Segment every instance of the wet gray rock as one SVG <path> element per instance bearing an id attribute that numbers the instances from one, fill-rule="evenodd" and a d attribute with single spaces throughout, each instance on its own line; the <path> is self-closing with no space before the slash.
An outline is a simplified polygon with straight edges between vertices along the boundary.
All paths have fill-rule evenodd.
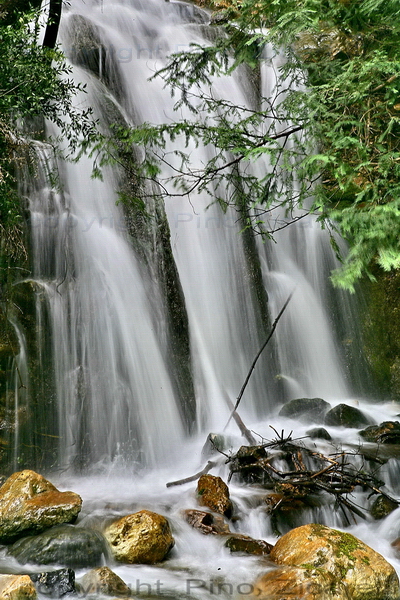
<path id="1" fill-rule="evenodd" d="M 368 425 L 372 425 L 371 421 L 362 411 L 355 407 L 344 404 L 340 404 L 329 410 L 325 417 L 325 424 L 332 426 L 340 426 L 348 428 L 359 428 Z"/>
<path id="2" fill-rule="evenodd" d="M 107 554 L 107 545 L 102 535 L 96 531 L 70 525 L 60 525 L 38 535 L 25 538 L 19 540 L 9 547 L 8 552 L 22 564 L 30 563 L 47 565 L 56 564 L 72 568 L 92 567 L 101 565 L 103 555 Z"/>
<path id="3" fill-rule="evenodd" d="M 329 441 L 332 439 L 330 434 L 329 433 L 325 428 L 321 427 L 317 427 L 307 431 L 306 434 L 312 439 L 321 439 Z"/>
<path id="4" fill-rule="evenodd" d="M 51 572 L 34 573 L 29 574 L 29 576 L 34 583 L 35 587 L 39 594 L 59 598 L 67 594 L 72 594 L 76 592 L 75 583 L 75 572 L 71 569 L 60 569 L 62 570 L 49 571 Z"/>
<path id="5" fill-rule="evenodd" d="M 280 410 L 279 415 L 282 416 L 307 422 L 312 422 L 316 423 L 323 422 L 324 416 L 331 407 L 330 404 L 321 398 L 299 398 L 288 401 Z"/>

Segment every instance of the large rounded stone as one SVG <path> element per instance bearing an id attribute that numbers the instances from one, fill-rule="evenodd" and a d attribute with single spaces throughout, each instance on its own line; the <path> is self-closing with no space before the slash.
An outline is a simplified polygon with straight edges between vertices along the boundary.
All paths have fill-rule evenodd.
<path id="1" fill-rule="evenodd" d="M 46 565 L 57 564 L 72 568 L 81 568 L 100 565 L 104 556 L 107 552 L 107 545 L 102 535 L 96 531 L 70 525 L 62 525 L 50 529 L 36 536 L 32 536 L 19 540 L 9 547 L 9 553 L 13 556 L 22 564 L 30 563 Z"/>
<path id="2" fill-rule="evenodd" d="M 15 473 L 9 477 L 0 489 L 0 543 L 6 544 L 24 536 L 40 532 L 57 524 L 74 522 L 81 509 L 82 499 L 76 494 L 69 491 L 61 492 L 41 475 L 29 470 Z"/>
<path id="3" fill-rule="evenodd" d="M 199 478 L 197 487 L 198 501 L 201 506 L 205 506 L 216 512 L 224 515 L 229 518 L 232 514 L 232 504 L 229 493 L 229 488 L 220 477 L 206 474 Z"/>
<path id="4" fill-rule="evenodd" d="M 1 600 L 35 600 L 37 597 L 35 586 L 28 575 L 10 575 L 2 574 L 0 577 L 0 596 Z"/>
<path id="5" fill-rule="evenodd" d="M 312 524 L 302 526 L 292 530 L 280 538 L 272 550 L 269 558 L 278 564 L 313 569 L 321 569 L 333 575 L 337 583 L 341 582 L 345 585 L 350 599 L 355 600 L 398 600 L 400 593 L 399 581 L 395 570 L 383 557 L 368 546 L 350 534 L 339 531 L 321 525 Z"/>
<path id="6" fill-rule="evenodd" d="M 287 600 L 291 599 L 295 600 L 299 599 L 304 600 L 350 600 L 345 586 L 340 583 L 335 582 L 335 578 L 329 573 L 321 569 L 289 567 L 280 567 L 265 574 L 256 581 L 253 587 L 252 593 L 246 597 L 250 600 L 256 599 L 259 600 Z"/>
<path id="7" fill-rule="evenodd" d="M 124 517 L 113 523 L 105 530 L 104 534 L 110 546 L 115 559 L 122 562 L 131 563 L 153 564 L 162 561 L 173 546 L 174 542 L 168 520 L 164 516 L 145 510 L 138 512 Z"/>

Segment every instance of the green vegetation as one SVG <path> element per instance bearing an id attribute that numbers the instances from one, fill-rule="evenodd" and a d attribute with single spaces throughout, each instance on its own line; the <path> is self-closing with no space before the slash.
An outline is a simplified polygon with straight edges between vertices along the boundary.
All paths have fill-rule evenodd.
<path id="1" fill-rule="evenodd" d="M 38 12 L 6 12 L 9 3 L 4 2 L 0 4 L 0 211 L 0 223 L 2 243 L 7 243 L 7 254 L 21 254 L 24 245 L 21 236 L 22 219 L 21 214 L 22 209 L 15 181 L 16 170 L 26 168 L 35 169 L 35 154 L 32 150 L 31 139 L 43 139 L 45 118 L 59 126 L 60 135 L 68 140 L 71 152 L 76 149 L 77 137 L 79 133 L 86 135 L 94 128 L 88 111 L 78 111 L 74 109 L 72 102 L 74 94 L 81 88 L 69 78 L 70 68 L 66 65 L 63 55 L 57 50 L 45 47 L 38 43 Z M 66 113 L 71 119 L 66 124 L 62 118 Z"/>
<path id="2" fill-rule="evenodd" d="M 285 224 L 276 221 L 273 206 L 281 205 L 293 222 L 310 209 L 331 233 L 333 243 L 339 254 L 333 233 L 336 228 L 349 243 L 350 250 L 341 269 L 333 274 L 333 283 L 352 290 L 356 281 L 365 274 L 374 280 L 373 267 L 377 264 L 387 271 L 400 266 L 400 97 L 400 6 L 397 0 L 234 0 L 219 4 L 231 7 L 232 19 L 219 43 L 206 48 L 194 45 L 190 51 L 173 55 L 168 66 L 159 73 L 177 97 L 176 110 L 187 105 L 193 117 L 156 127 L 146 124 L 139 129 L 115 129 L 117 144 L 139 144 L 147 149 L 142 168 L 150 179 L 159 174 L 160 164 L 172 162 L 165 141 L 180 139 L 186 141 L 187 151 L 176 151 L 177 162 L 173 163 L 174 173 L 170 178 L 176 194 L 188 194 L 203 190 L 210 194 L 210 201 L 237 206 L 247 227 L 269 237 Z M 285 55 L 286 62 L 279 68 L 279 80 L 272 98 L 264 98 L 262 105 L 247 107 L 237 105 L 212 93 L 213 77 L 232 73 L 246 63 L 254 69 L 258 66 L 263 46 L 271 43 Z M 204 146 L 215 145 L 215 153 L 200 170 L 191 163 L 191 143 Z M 249 168 L 267 155 L 271 165 L 267 173 Z"/>

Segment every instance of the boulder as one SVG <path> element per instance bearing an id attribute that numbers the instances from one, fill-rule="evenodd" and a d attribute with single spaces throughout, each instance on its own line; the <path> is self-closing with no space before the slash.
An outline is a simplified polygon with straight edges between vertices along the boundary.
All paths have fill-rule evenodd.
<path id="1" fill-rule="evenodd" d="M 368 442 L 388 444 L 400 444 L 400 423 L 397 421 L 387 421 L 377 425 L 371 425 L 358 433 Z"/>
<path id="2" fill-rule="evenodd" d="M 201 506 L 205 506 L 215 512 L 231 517 L 233 508 L 229 495 L 229 491 L 228 487 L 221 478 L 207 474 L 199 478 L 197 487 L 198 501 Z"/>
<path id="3" fill-rule="evenodd" d="M 40 573 L 33 573 L 29 575 L 35 586 L 39 594 L 59 598 L 67 594 L 76 594 L 75 579 L 75 574 L 73 570 L 69 569 L 62 569 L 53 571 Z"/>
<path id="4" fill-rule="evenodd" d="M 383 519 L 396 509 L 397 509 L 400 504 L 383 495 L 379 495 L 374 501 L 371 507 L 370 512 L 372 516 L 375 520 Z"/>
<path id="5" fill-rule="evenodd" d="M 256 599 L 259 600 L 330 600 L 350 600 L 346 588 L 343 584 L 336 582 L 333 575 L 318 568 L 280 567 L 268 572 L 258 579 L 252 587 L 252 593 L 246 597 L 250 600 Z"/>
<path id="6" fill-rule="evenodd" d="M 227 539 L 225 543 L 225 547 L 229 548 L 231 552 L 240 552 L 253 555 L 267 555 L 272 551 L 273 546 L 267 542 L 263 540 L 254 539 L 248 536 L 240 534 L 231 534 Z"/>
<path id="7" fill-rule="evenodd" d="M 142 510 L 136 513 L 128 515 L 111 524 L 105 531 L 104 534 L 110 545 L 114 558 L 118 561 L 129 563 L 152 564 L 162 561 L 173 546 L 174 542 L 168 520 L 163 516 L 146 510 Z"/>
<path id="8" fill-rule="evenodd" d="M 317 427 L 310 430 L 306 431 L 306 435 L 307 435 L 312 439 L 321 439 L 329 441 L 332 439 L 330 434 L 329 433 L 325 428 L 321 427 Z"/>
<path id="9" fill-rule="evenodd" d="M 127 597 L 131 595 L 130 589 L 122 579 L 107 566 L 103 566 L 92 570 L 84 575 L 84 576 L 80 582 L 80 590 L 84 596 L 95 594 L 96 596 L 100 594 L 119 597 Z"/>
<path id="10" fill-rule="evenodd" d="M 331 407 L 329 403 L 320 398 L 299 398 L 288 401 L 284 404 L 279 413 L 280 416 L 288 417 L 290 418 L 307 422 L 322 422 L 325 414 Z"/>
<path id="11" fill-rule="evenodd" d="M 343 583 L 351 600 L 398 600 L 400 593 L 399 581 L 395 570 L 383 557 L 368 546 L 350 534 L 346 533 L 321 525 L 310 524 L 293 529 L 279 539 L 270 554 L 270 559 L 280 565 L 300 567 L 310 570 L 316 569 L 334 576 L 335 584 Z"/>
<path id="12" fill-rule="evenodd" d="M 359 428 L 371 424 L 370 419 L 365 415 L 358 408 L 344 404 L 339 404 L 327 412 L 325 416 L 325 424 L 331 426 L 340 426 L 348 428 Z"/>
<path id="13" fill-rule="evenodd" d="M 183 512 L 183 517 L 190 525 L 204 534 L 223 534 L 230 533 L 230 528 L 225 522 L 223 517 L 218 515 L 214 515 L 205 511 L 201 511 L 193 509 L 188 509 Z"/>
<path id="14" fill-rule="evenodd" d="M 37 597 L 37 593 L 33 583 L 28 575 L 12 575 L 0 574 L 0 596 L 1 600 L 35 600 Z"/>
<path id="15" fill-rule="evenodd" d="M 79 495 L 69 491 L 61 492 L 41 475 L 29 470 L 15 473 L 9 477 L 0 489 L 0 543 L 7 544 L 27 535 L 38 533 L 58 524 L 65 523 L 71 523 L 75 521 L 81 509 L 82 501 Z"/>
<path id="16" fill-rule="evenodd" d="M 31 536 L 19 540 L 9 547 L 8 552 L 22 564 L 30 563 L 47 565 L 52 564 L 57 564 L 72 568 L 80 568 L 96 566 L 100 565 L 104 556 L 107 552 L 107 545 L 102 535 L 94 530 L 68 525 L 61 525 L 50 529 L 36 536 Z"/>

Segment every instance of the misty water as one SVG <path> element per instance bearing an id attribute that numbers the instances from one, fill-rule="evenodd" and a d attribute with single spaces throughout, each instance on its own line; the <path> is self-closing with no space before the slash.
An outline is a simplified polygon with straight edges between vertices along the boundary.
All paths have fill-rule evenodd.
<path id="1" fill-rule="evenodd" d="M 84 157 L 76 164 L 58 161 L 61 187 L 52 189 L 45 174 L 56 167 L 48 145 L 37 146 L 42 170 L 29 187 L 35 280 L 39 291 L 37 319 L 51 327 L 51 358 L 56 406 L 52 419 L 59 441 L 49 478 L 62 489 L 71 489 L 83 497 L 83 509 L 78 524 L 100 528 L 105 521 L 145 508 L 168 516 L 177 543 L 166 562 L 156 566 L 109 564 L 139 597 L 204 598 L 246 595 L 257 575 L 269 568 L 260 557 L 232 556 L 217 536 L 203 536 L 183 522 L 181 509 L 196 508 L 195 482 L 167 489 L 166 483 L 201 471 L 208 459 L 201 451 L 209 432 L 222 432 L 230 414 L 226 399 L 235 400 L 268 330 L 262 297 L 268 298 L 269 322 L 273 322 L 290 293 L 295 292 L 271 342 L 260 359 L 240 404 L 241 416 L 260 442 L 277 436 L 273 428 L 303 439 L 310 426 L 277 416 L 284 401 L 298 397 L 322 397 L 333 405 L 343 402 L 360 407 L 375 423 L 393 419 L 400 411 L 399 405 L 364 398 L 366 377 L 362 359 L 358 367 L 357 300 L 332 289 L 328 274 L 337 264 L 326 233 L 310 216 L 276 234 L 276 244 L 255 238 L 250 260 L 235 209 L 223 213 L 207 194 L 192 194 L 190 198 L 166 197 L 162 215 L 153 221 L 154 232 L 143 241 L 134 238 L 117 195 L 121 174 L 106 167 L 102 181 L 92 178 L 92 160 Z M 167 122 L 185 114 L 173 112 L 174 101 L 160 78 L 148 79 L 165 64 L 168 54 L 188 48 L 191 43 L 205 44 L 216 32 L 208 27 L 209 14 L 190 4 L 160 0 L 93 1 L 73 0 L 64 9 L 61 30 L 62 45 L 74 68 L 74 78 L 86 84 L 88 93 L 77 96 L 77 106 L 93 106 L 94 114 L 106 128 L 114 115 L 128 124 Z M 189 340 L 186 359 L 192 378 L 182 393 L 172 331 L 170 309 L 160 278 L 160 252 L 155 232 L 167 216 L 170 247 Z M 241 486 L 233 480 L 229 486 L 238 518 L 230 529 L 275 543 L 261 488 Z M 390 543 L 400 535 L 400 518 L 398 509 L 382 522 L 359 522 L 349 530 L 386 557 L 400 571 Z M 255 95 L 254 85 L 243 70 L 234 75 L 214 80 L 213 93 L 247 107 Z M 361 440 L 356 430 L 328 427 L 333 443 L 318 442 L 318 448 L 327 455 L 342 447 L 356 449 Z M 297 524 L 316 521 L 343 528 L 343 518 L 328 505 L 304 512 Z M 275 88 L 277 69 L 269 56 L 260 65 L 261 88 L 265 95 Z M 381 470 L 391 495 L 400 495 L 398 462 L 392 458 Z M 232 421 L 225 433 L 231 440 L 226 451 L 229 455 L 245 442 Z M 192 148 L 193 165 L 200 167 L 210 155 L 208 148 Z M 251 260 L 257 261 L 263 293 L 255 294 Z M 224 456 L 218 456 L 218 465 L 210 472 L 227 480 L 228 470 Z M 317 442 L 304 438 L 303 443 L 311 447 Z M 18 437 L 14 457 L 18 465 Z M 58 134 L 49 124 L 48 135 Z M 356 499 L 365 506 L 366 497 Z"/>

